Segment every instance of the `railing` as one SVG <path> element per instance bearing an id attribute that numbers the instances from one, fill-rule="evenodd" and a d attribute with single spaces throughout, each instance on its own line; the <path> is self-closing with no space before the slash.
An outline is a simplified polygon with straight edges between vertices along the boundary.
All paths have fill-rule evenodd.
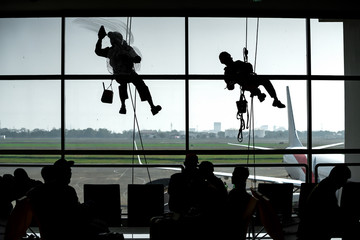
<path id="1" fill-rule="evenodd" d="M 337 165 L 345 165 L 350 167 L 353 166 L 360 166 L 360 163 L 320 163 L 316 165 L 314 171 L 315 178 L 315 182 L 318 182 L 319 180 L 319 168 L 324 167 L 333 167 Z"/>

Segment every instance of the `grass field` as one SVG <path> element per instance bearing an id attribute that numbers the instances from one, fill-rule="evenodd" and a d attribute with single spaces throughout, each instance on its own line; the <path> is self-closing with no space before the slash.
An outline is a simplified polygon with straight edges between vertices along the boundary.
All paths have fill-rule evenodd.
<path id="1" fill-rule="evenodd" d="M 72 150 L 133 150 L 132 139 L 82 138 L 71 138 L 65 140 L 65 149 Z M 0 140 L 0 150 L 60 150 L 61 146 L 60 139 L 52 138 L 21 138 L 15 139 L 8 138 Z M 247 155 L 199 155 L 200 161 L 207 160 L 217 163 L 246 163 L 248 159 L 250 163 L 254 162 L 254 156 L 257 163 L 278 163 L 282 161 L 282 155 L 270 155 L 249 156 Z M 65 157 L 69 160 L 73 160 L 79 163 L 128 163 L 137 162 L 137 156 L 121 155 L 73 155 Z M 213 139 L 190 139 L 190 144 L 189 148 L 192 150 L 236 150 L 240 148 L 235 146 L 228 145 L 229 142 L 236 143 L 236 139 L 221 139 L 215 138 Z M 148 150 L 185 150 L 185 139 L 143 139 L 143 149 Z M 61 156 L 47 155 L 24 155 L 19 154 L 15 155 L 0 155 L 0 163 L 52 163 Z M 183 162 L 184 156 L 180 155 L 150 155 L 146 156 L 140 156 L 142 161 L 146 161 L 151 164 L 160 163 L 164 164 L 173 163 L 179 163 Z M 281 149 L 286 147 L 285 141 L 273 140 L 260 140 L 255 144 L 259 146 Z M 142 149 L 139 139 L 137 141 L 138 149 Z"/>

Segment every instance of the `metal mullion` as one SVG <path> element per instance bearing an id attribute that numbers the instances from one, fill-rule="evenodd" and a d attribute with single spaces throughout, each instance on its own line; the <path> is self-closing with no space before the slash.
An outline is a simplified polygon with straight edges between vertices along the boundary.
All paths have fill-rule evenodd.
<path id="1" fill-rule="evenodd" d="M 312 168 L 312 83 L 311 72 L 312 74 L 311 63 L 311 25 L 310 18 L 306 18 L 306 52 L 307 80 L 307 155 L 309 168 L 309 172 L 307 175 L 307 182 L 312 182 L 312 177 L 313 173 Z"/>
<path id="2" fill-rule="evenodd" d="M 62 17 L 61 30 L 61 157 L 65 159 L 65 17 Z"/>
<path id="3" fill-rule="evenodd" d="M 189 144 L 190 146 L 189 139 L 189 90 L 189 18 L 185 16 L 185 147 L 186 151 L 189 151 Z"/>

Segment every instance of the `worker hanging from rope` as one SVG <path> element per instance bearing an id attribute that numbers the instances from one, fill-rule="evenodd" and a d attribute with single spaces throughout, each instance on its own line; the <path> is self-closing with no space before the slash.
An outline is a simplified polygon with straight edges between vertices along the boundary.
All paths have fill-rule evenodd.
<path id="1" fill-rule="evenodd" d="M 271 97 L 274 99 L 272 106 L 280 108 L 285 108 L 285 104 L 281 103 L 277 96 L 276 92 L 272 84 L 269 79 L 259 76 L 254 73 L 252 65 L 250 63 L 241 61 L 240 60 L 234 61 L 230 54 L 224 51 L 220 53 L 219 58 L 221 63 L 225 65 L 224 72 L 224 79 L 226 83 L 226 88 L 229 90 L 234 90 L 235 84 L 239 84 L 243 91 L 248 91 L 251 93 L 251 97 L 257 96 L 260 102 L 264 101 L 266 97 L 266 94 L 260 91 L 259 86 L 263 86 Z"/>
<path id="2" fill-rule="evenodd" d="M 134 50 L 123 38 L 122 34 L 118 32 L 110 32 L 106 33 L 104 26 L 101 26 L 98 32 L 98 40 L 96 44 L 95 53 L 99 56 L 104 57 L 109 59 L 109 63 L 112 69 L 116 81 L 120 84 L 119 89 L 119 95 L 121 103 L 120 114 L 126 114 L 126 109 L 125 100 L 128 99 L 127 87 L 127 83 L 132 82 L 135 86 L 139 93 L 141 101 L 148 101 L 149 105 L 150 105 L 152 114 L 155 115 L 162 109 L 160 105 L 154 105 L 150 92 L 147 86 L 144 82 L 142 78 L 135 72 L 134 67 L 134 63 L 140 63 L 141 58 Z M 102 48 L 102 41 L 107 35 L 110 38 L 111 47 Z"/>

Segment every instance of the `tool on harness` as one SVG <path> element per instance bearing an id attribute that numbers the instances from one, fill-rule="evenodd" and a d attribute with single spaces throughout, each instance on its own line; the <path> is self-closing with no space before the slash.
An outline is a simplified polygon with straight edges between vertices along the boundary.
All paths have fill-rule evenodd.
<path id="1" fill-rule="evenodd" d="M 247 64 L 248 60 L 248 51 L 246 47 L 244 47 L 243 50 L 243 56 L 244 62 L 246 62 Z"/>
<path id="2" fill-rule="evenodd" d="M 240 142 L 244 141 L 243 140 L 243 135 L 242 131 L 246 128 L 248 128 L 245 124 L 245 122 L 243 116 L 244 113 L 247 113 L 248 116 L 248 103 L 245 97 L 244 92 L 245 91 L 241 91 L 240 99 L 236 103 L 238 111 L 236 115 L 237 119 L 241 120 L 240 121 L 240 126 L 239 131 L 237 136 L 237 140 Z"/>
<path id="3" fill-rule="evenodd" d="M 113 98 L 112 81 L 114 80 L 111 80 L 111 82 L 108 88 L 105 88 L 105 85 L 103 81 L 102 85 L 103 83 L 103 93 L 101 99 L 101 100 L 103 103 L 107 103 L 111 104 L 113 102 Z"/>

